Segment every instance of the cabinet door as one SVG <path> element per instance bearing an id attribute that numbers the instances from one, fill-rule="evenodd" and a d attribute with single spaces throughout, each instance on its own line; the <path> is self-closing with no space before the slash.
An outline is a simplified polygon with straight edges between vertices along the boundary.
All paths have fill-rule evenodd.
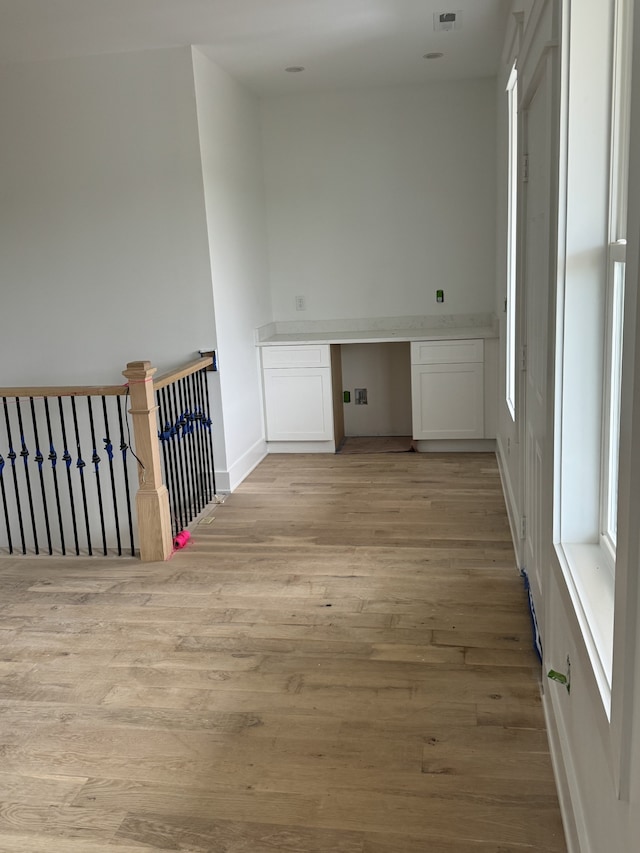
<path id="1" fill-rule="evenodd" d="M 266 423 L 266 437 L 268 441 L 312 441 L 333 440 L 333 423 L 331 369 L 327 368 L 281 368 L 267 369 L 263 370 Z"/>
<path id="2" fill-rule="evenodd" d="M 412 387 L 413 439 L 467 439 L 484 437 L 483 363 L 429 364 L 412 366 Z"/>

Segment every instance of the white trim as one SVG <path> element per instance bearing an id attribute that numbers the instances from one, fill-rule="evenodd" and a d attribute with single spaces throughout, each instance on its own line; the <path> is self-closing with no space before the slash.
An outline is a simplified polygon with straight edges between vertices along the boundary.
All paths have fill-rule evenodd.
<path id="1" fill-rule="evenodd" d="M 607 717 L 611 719 L 611 695 L 613 652 L 614 606 L 614 580 L 607 555 L 598 544 L 560 543 L 555 548 L 557 557 L 580 629 Z"/>
<path id="2" fill-rule="evenodd" d="M 414 441 L 414 447 L 417 452 L 478 452 L 495 453 L 496 447 L 496 443 L 495 439 L 424 439 Z"/>
<path id="3" fill-rule="evenodd" d="M 266 443 L 267 453 L 303 454 L 308 453 L 336 453 L 335 441 L 331 440 L 325 441 L 270 441 Z"/>
<path id="4" fill-rule="evenodd" d="M 514 547 L 516 562 L 516 567 L 519 572 L 522 565 L 521 543 L 520 532 L 522 528 L 522 517 L 513 490 L 511 479 L 502 441 L 502 436 L 498 436 L 497 441 L 496 455 L 498 466 L 511 534 Z"/>
<path id="5" fill-rule="evenodd" d="M 619 471 L 618 466 L 619 450 L 621 386 L 623 339 L 626 243 L 622 241 L 609 246 L 607 269 L 605 336 L 602 407 L 602 435 L 600 489 L 600 542 L 608 551 L 615 566 L 618 490 Z"/>
<path id="6" fill-rule="evenodd" d="M 626 236 L 626 227 L 628 200 L 628 175 L 629 153 L 631 83 L 632 67 L 631 58 L 633 23 L 633 0 L 615 0 L 615 11 L 612 87 L 610 178 L 609 240 L 612 244 Z"/>
<path id="7" fill-rule="evenodd" d="M 501 57 L 501 64 L 504 66 L 509 66 L 516 60 L 519 53 L 522 40 L 524 24 L 524 11 L 512 11 L 507 20 L 507 29 Z"/>
<path id="8" fill-rule="evenodd" d="M 562 447 L 562 428 L 564 417 L 564 376 L 562 368 L 565 342 L 565 284 L 567 257 L 568 172 L 569 150 L 569 121 L 570 21 L 570 3 L 563 3 L 561 11 L 561 37 L 559 87 L 558 170 L 556 288 L 556 305 L 555 349 L 552 353 L 555 377 L 553 440 L 554 453 L 552 482 L 553 494 L 552 540 L 554 544 L 560 542 L 562 529 L 562 496 L 563 474 L 561 453 L 556 451 Z"/>
<path id="9" fill-rule="evenodd" d="M 616 581 L 616 616 L 614 636 L 614 661 L 612 697 L 611 742 L 618 800 L 631 803 L 633 790 L 634 762 L 637 766 L 637 749 L 630 749 L 630 744 L 637 744 L 638 711 L 637 707 L 640 640 L 638 618 L 640 610 L 640 580 L 637 569 L 640 562 L 640 530 L 637 522 L 640 517 L 640 397 L 638 350 L 640 342 L 640 318 L 638 314 L 639 248 L 637 236 L 640 231 L 640 161 L 634 156 L 629 163 L 628 222 L 629 234 L 635 235 L 628 246 L 626 274 L 629 282 L 625 295 L 624 341 L 621 414 L 620 459 L 617 562 Z M 634 61 L 632 71 L 633 80 L 630 125 L 630 148 L 636 151 L 640 142 L 640 65 Z M 633 23 L 633 44 L 636 57 L 640 54 L 640 15 L 636 14 Z"/>
<path id="10" fill-rule="evenodd" d="M 519 53 L 519 63 L 521 67 L 527 60 L 540 25 L 543 20 L 547 5 L 549 4 L 550 0 L 542 0 L 542 2 L 534 2 L 526 26 L 524 30 Z"/>
<path id="11" fill-rule="evenodd" d="M 577 782 L 575 769 L 570 749 L 562 751 L 562 744 L 569 742 L 562 715 L 556 712 L 549 694 L 543 690 L 542 703 L 545 718 L 549 747 L 568 853 L 592 853 L 592 847 L 584 831 L 586 824 Z"/>
<path id="12" fill-rule="evenodd" d="M 518 273 L 518 221 L 519 189 L 522 178 L 519 166 L 520 160 L 518 97 L 518 75 L 515 61 L 506 86 L 506 92 L 508 101 L 507 114 L 508 131 L 507 178 L 506 298 L 505 339 L 506 354 L 505 363 L 505 402 L 512 421 L 516 422 L 516 404 L 518 392 L 518 323 L 518 290 L 517 285 Z"/>

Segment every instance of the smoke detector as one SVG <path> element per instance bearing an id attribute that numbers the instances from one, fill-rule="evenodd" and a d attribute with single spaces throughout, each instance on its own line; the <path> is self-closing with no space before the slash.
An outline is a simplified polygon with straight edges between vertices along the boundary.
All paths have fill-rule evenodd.
<path id="1" fill-rule="evenodd" d="M 456 30 L 461 28 L 462 24 L 462 16 L 461 12 L 458 11 L 454 12 L 443 12 L 434 14 L 434 31 L 439 32 Z"/>

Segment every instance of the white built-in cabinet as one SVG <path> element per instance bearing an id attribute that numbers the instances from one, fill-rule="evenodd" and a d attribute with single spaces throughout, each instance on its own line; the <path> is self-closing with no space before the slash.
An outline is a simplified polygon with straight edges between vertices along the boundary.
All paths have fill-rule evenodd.
<path id="1" fill-rule="evenodd" d="M 344 434 L 342 404 L 340 346 L 325 344 L 284 344 L 261 347 L 266 438 L 269 443 L 279 442 L 282 450 L 288 442 L 294 443 L 288 450 L 297 450 L 297 442 L 317 442 L 316 449 L 326 452 L 339 444 Z M 485 429 L 484 343 L 482 339 L 454 340 L 420 341 L 411 343 L 411 386 L 413 439 L 420 440 L 461 439 L 481 439 L 492 436 Z M 300 444 L 300 451 L 310 448 Z"/>
<path id="2" fill-rule="evenodd" d="M 484 349 L 482 340 L 461 340 L 457 341 L 439 341 L 411 342 L 413 439 L 476 439 L 484 437 Z"/>
<path id="3" fill-rule="evenodd" d="M 263 347 L 262 354 L 266 435 L 267 441 L 328 441 L 334 438 L 331 362 L 329 345 L 294 345 Z"/>

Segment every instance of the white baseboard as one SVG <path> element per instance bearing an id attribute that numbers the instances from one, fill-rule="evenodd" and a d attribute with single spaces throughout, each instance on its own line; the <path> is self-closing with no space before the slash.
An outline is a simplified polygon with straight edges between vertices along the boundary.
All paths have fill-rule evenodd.
<path id="1" fill-rule="evenodd" d="M 264 440 L 260 439 L 251 447 L 235 462 L 230 466 L 228 470 L 217 470 L 215 473 L 217 491 L 221 493 L 229 493 L 233 492 L 267 455 L 267 447 Z"/>
<path id="2" fill-rule="evenodd" d="M 443 452 L 447 453 L 454 452 L 495 452 L 496 444 L 494 439 L 439 439 L 437 440 L 414 440 L 414 448 L 419 452 L 432 453 Z"/>
<path id="3" fill-rule="evenodd" d="M 276 453 L 285 453 L 289 454 L 302 453 L 336 453 L 336 448 L 335 443 L 332 439 L 331 441 L 287 441 L 267 442 L 267 451 L 269 454 Z"/>
<path id="4" fill-rule="evenodd" d="M 496 455 L 502 486 L 510 529 L 515 551 L 518 569 L 522 569 L 522 552 L 521 545 L 522 541 L 520 536 L 521 526 L 521 517 L 516 499 L 514 494 L 510 477 L 508 467 L 505 461 L 504 449 L 499 435 L 497 441 L 497 450 Z"/>
<path id="5" fill-rule="evenodd" d="M 547 692 L 543 692 L 542 701 L 551 758 L 565 834 L 565 839 L 568 853 L 593 853 L 592 848 L 586 838 L 580 838 L 584 833 L 585 820 L 580 821 L 582 833 L 578 831 L 578 819 L 581 813 L 581 808 L 576 806 L 578 796 L 577 785 L 570 785 L 569 774 L 575 775 L 572 763 L 567 766 L 561 745 L 563 722 L 556 717 L 550 697 Z"/>

